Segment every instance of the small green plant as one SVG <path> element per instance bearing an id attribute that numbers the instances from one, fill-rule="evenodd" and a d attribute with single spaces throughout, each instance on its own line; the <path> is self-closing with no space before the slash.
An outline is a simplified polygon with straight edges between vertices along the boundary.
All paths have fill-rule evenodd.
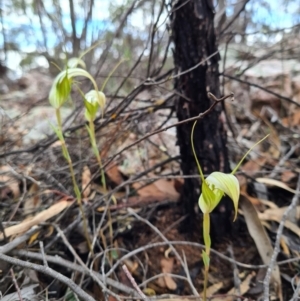
<path id="1" fill-rule="evenodd" d="M 90 251 L 92 253 L 92 248 L 88 232 L 88 227 L 83 208 L 81 193 L 77 184 L 73 167 L 73 164 L 66 145 L 63 133 L 62 123 L 60 111 L 60 108 L 69 100 L 71 91 L 72 85 L 75 84 L 74 79 L 76 77 L 87 77 L 92 83 L 95 88 L 84 95 L 78 85 L 75 85 L 83 98 L 85 110 L 85 117 L 88 122 L 87 129 L 89 134 L 91 146 L 99 165 L 101 173 L 101 180 L 105 191 L 107 190 L 105 176 L 100 154 L 96 143 L 94 122 L 98 111 L 100 109 L 103 117 L 106 102 L 106 98 L 103 92 L 102 92 L 108 80 L 122 61 L 120 61 L 110 73 L 103 84 L 101 90 L 99 90 L 95 81 L 91 74 L 84 69 L 86 67 L 82 57 L 91 49 L 96 46 L 93 46 L 85 52 L 78 58 L 72 58 L 68 60 L 66 69 L 60 72 L 56 77 L 52 85 L 49 95 L 49 102 L 54 107 L 57 121 L 57 127 L 53 126 L 52 127 L 61 143 L 62 151 L 64 157 L 68 163 L 72 180 L 74 190 L 78 204 L 82 217 L 84 231 Z M 110 231 L 110 235 L 112 239 L 112 228 L 110 215 L 109 211 Z"/>
<path id="2" fill-rule="evenodd" d="M 270 135 L 266 136 L 249 149 L 231 173 L 227 174 L 220 172 L 214 172 L 205 178 L 204 177 L 201 166 L 196 155 L 193 139 L 194 135 L 194 131 L 197 121 L 195 121 L 192 128 L 191 135 L 191 143 L 193 154 L 195 158 L 202 183 L 201 186 L 202 192 L 199 198 L 198 204 L 203 214 L 203 236 L 205 248 L 202 252 L 202 257 L 204 265 L 204 279 L 203 300 L 206 301 L 206 295 L 210 262 L 210 250 L 211 246 L 210 229 L 210 213 L 214 210 L 221 200 L 224 195 L 230 197 L 233 202 L 235 212 L 234 221 L 237 216 L 239 196 L 240 196 L 240 188 L 238 180 L 234 175 L 246 157 L 253 149 L 255 147 Z"/>
<path id="3" fill-rule="evenodd" d="M 61 71 L 57 76 L 54 81 L 49 94 L 49 101 L 53 108 L 54 106 L 57 122 L 57 127 L 53 126 L 52 127 L 55 132 L 61 143 L 62 151 L 64 157 L 68 163 L 72 180 L 74 191 L 77 201 L 82 217 L 84 231 L 85 235 L 90 251 L 92 251 L 91 243 L 89 237 L 87 223 L 83 209 L 81 193 L 77 183 L 73 167 L 73 165 L 64 137 L 63 132 L 61 115 L 60 110 L 63 105 L 67 102 L 70 97 L 71 90 L 74 78 L 80 76 L 90 79 L 93 84 L 96 91 L 98 91 L 97 85 L 93 77 L 85 70 L 76 66 L 75 66 L 74 61 L 72 62 L 73 66 L 71 68 L 67 67 L 66 70 Z M 99 94 L 98 101 L 100 105 L 102 99 L 101 99 Z M 79 64 L 81 60 L 78 59 L 77 63 Z"/>

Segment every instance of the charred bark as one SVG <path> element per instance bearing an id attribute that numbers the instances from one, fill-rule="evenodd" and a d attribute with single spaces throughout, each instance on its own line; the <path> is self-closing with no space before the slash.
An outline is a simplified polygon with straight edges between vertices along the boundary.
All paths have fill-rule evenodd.
<path id="1" fill-rule="evenodd" d="M 214 12 L 211 0 L 189 0 L 191 1 L 182 0 L 174 1 L 173 2 L 171 20 L 172 36 L 174 44 L 174 49 L 173 54 L 177 77 L 175 79 L 175 88 L 178 93 L 176 101 L 177 109 L 177 116 L 179 121 L 195 116 L 205 111 L 211 106 L 212 102 L 208 97 L 206 93 L 210 92 L 219 98 L 220 97 L 218 67 L 219 56 L 214 29 Z M 213 111 L 203 119 L 198 121 L 195 131 L 194 140 L 195 149 L 205 175 L 214 171 L 230 172 L 226 144 L 226 134 L 221 117 L 222 105 L 217 105 Z M 177 137 L 182 159 L 181 166 L 184 175 L 198 174 L 194 157 L 192 151 L 190 138 L 191 130 L 193 123 L 188 123 L 177 128 Z M 184 184 L 182 196 L 182 202 L 184 203 L 186 212 L 190 215 L 194 215 L 196 206 L 200 192 L 200 184 L 198 179 L 187 179 Z M 222 216 L 217 216 L 228 220 L 231 215 L 231 207 L 228 202 L 222 203 Z M 192 221 L 195 219 L 191 218 L 188 220 Z"/>

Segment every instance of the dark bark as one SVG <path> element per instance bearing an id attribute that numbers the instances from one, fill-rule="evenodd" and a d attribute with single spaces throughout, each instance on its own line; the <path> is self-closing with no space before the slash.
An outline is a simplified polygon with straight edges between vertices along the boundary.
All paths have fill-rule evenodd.
<path id="1" fill-rule="evenodd" d="M 177 116 L 180 121 L 197 115 L 206 110 L 211 106 L 212 102 L 207 95 L 207 91 L 220 98 L 218 67 L 219 55 L 217 52 L 217 47 L 213 21 L 214 16 L 214 12 L 211 0 L 181 0 L 173 2 L 171 19 L 172 23 L 172 34 L 174 45 L 174 61 L 177 74 L 184 73 L 175 78 L 175 89 L 179 93 L 177 99 Z M 217 105 L 213 111 L 203 119 L 198 122 L 195 131 L 194 139 L 195 149 L 205 175 L 215 171 L 229 172 L 230 170 L 227 154 L 226 145 L 226 134 L 221 117 L 222 105 Z M 181 166 L 184 175 L 198 174 L 194 157 L 192 151 L 190 137 L 193 123 L 188 123 L 177 128 L 177 137 L 182 159 Z M 194 215 L 196 206 L 200 192 L 200 184 L 198 179 L 191 180 L 186 180 L 183 188 L 182 201 L 188 214 Z M 225 219 L 229 218 L 231 214 L 231 206 L 223 202 L 222 212 Z M 193 68 L 202 61 L 205 61 L 209 56 L 213 56 L 198 67 Z M 187 69 L 193 69 L 190 71 L 185 73 Z M 195 219 L 191 218 L 188 220 L 192 221 Z"/>

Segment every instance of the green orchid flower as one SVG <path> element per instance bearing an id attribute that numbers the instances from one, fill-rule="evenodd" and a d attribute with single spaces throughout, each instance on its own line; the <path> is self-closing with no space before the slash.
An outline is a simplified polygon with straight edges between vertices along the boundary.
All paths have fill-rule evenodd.
<path id="1" fill-rule="evenodd" d="M 93 85 L 95 90 L 98 91 L 98 88 L 96 83 L 94 79 L 90 73 L 85 70 L 81 68 L 67 68 L 67 69 L 60 72 L 56 77 L 52 85 L 49 95 L 49 101 L 52 106 L 56 109 L 59 109 L 69 98 L 70 93 L 73 80 L 74 77 L 81 76 L 90 79 Z"/>
<path id="2" fill-rule="evenodd" d="M 100 91 L 92 90 L 85 94 L 84 98 L 85 114 L 85 118 L 89 121 L 94 121 L 95 118 L 99 108 L 103 111 L 106 103 L 106 98 L 104 93 Z"/>
<path id="3" fill-rule="evenodd" d="M 202 182 L 202 192 L 199 198 L 199 202 L 198 203 L 201 210 L 204 214 L 212 212 L 219 203 L 224 195 L 227 195 L 233 202 L 235 213 L 234 220 L 236 219 L 238 208 L 238 204 L 240 193 L 240 188 L 238 180 L 234 175 L 249 153 L 259 144 L 269 136 L 269 134 L 253 145 L 246 153 L 234 169 L 230 174 L 223 173 L 218 171 L 211 173 L 205 180 L 202 170 L 195 153 L 193 140 L 194 130 L 196 123 L 195 121 L 192 129 L 191 138 L 192 148 Z"/>

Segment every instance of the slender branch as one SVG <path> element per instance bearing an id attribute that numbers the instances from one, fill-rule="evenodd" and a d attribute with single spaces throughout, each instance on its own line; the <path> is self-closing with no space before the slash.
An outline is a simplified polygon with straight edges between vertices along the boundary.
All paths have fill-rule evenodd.
<path id="1" fill-rule="evenodd" d="M 241 6 L 240 8 L 232 18 L 230 21 L 220 33 L 220 35 L 221 37 L 224 33 L 235 21 L 243 11 L 244 10 L 246 5 L 250 0 L 246 0 Z"/>
<path id="2" fill-rule="evenodd" d="M 20 289 L 20 288 L 15 277 L 15 275 L 13 270 L 11 267 L 10 271 L 13 281 L 15 288 L 16 288 L 19 299 L 19 301 L 23 301 L 22 295 Z"/>
<path id="3" fill-rule="evenodd" d="M 146 301 L 148 300 L 147 296 L 144 294 L 137 284 L 135 280 L 128 269 L 126 265 L 124 264 L 122 267 L 122 268 L 126 275 L 132 285 L 137 291 L 140 296 Z"/>

